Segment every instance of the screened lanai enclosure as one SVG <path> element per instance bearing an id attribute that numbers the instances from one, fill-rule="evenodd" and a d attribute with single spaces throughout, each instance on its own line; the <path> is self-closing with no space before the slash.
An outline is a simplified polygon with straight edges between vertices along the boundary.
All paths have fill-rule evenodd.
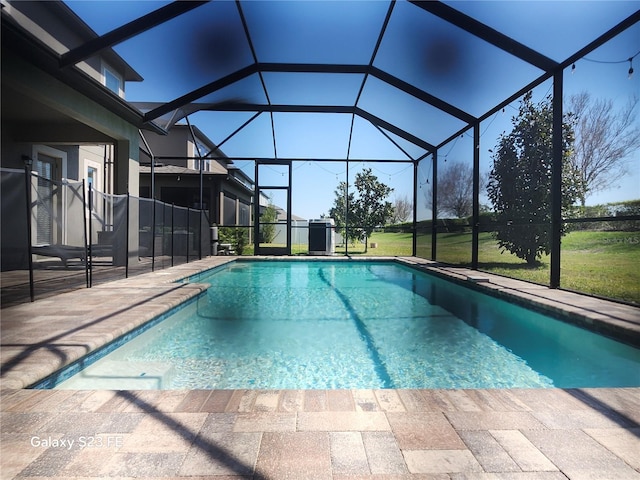
<path id="1" fill-rule="evenodd" d="M 335 255 L 415 256 L 631 302 L 640 302 L 638 269 L 616 277 L 623 265 L 637 262 L 640 240 L 638 95 L 640 75 L 632 75 L 640 53 L 640 13 L 637 2 L 347 1 L 264 1 L 119 2 L 68 2 L 68 6 L 95 31 L 95 37 L 59 55 L 59 69 L 72 67 L 111 47 L 140 73 L 145 81 L 127 84 L 127 101 L 142 113 L 141 139 L 150 127 L 168 132 L 177 124 L 195 125 L 213 141 L 218 149 L 197 148 L 181 159 L 199 167 L 193 186 L 201 206 L 212 202 L 221 213 L 232 197 L 210 195 L 203 171 L 208 160 L 231 163 L 253 181 L 253 198 L 244 222 L 211 217 L 198 235 L 207 235 L 210 224 L 217 226 L 214 246 L 239 255 L 290 255 L 311 253 L 309 232 L 314 220 L 334 219 Z M 151 185 L 148 196 L 154 204 L 161 198 L 154 178 L 164 165 L 163 154 L 141 145 L 140 159 L 150 162 Z M 593 276 L 612 278 L 595 286 Z M 609 289 L 611 283 L 626 283 L 623 289 Z"/>

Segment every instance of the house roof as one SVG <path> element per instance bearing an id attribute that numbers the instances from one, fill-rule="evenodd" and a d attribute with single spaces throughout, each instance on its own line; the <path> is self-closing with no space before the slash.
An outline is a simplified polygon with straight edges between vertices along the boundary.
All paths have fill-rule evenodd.
<path id="1" fill-rule="evenodd" d="M 100 36 L 88 25 L 70 8 L 63 2 L 42 2 L 46 7 L 52 11 L 71 29 L 77 34 L 81 36 L 83 41 L 77 45 L 85 44 L 94 40 Z M 124 72 L 124 79 L 127 81 L 142 82 L 143 78 L 136 70 L 111 48 L 106 48 L 100 52 L 101 56 L 107 60 L 112 66 L 120 71 Z M 68 50 L 59 53 L 64 55 Z"/>
<path id="2" fill-rule="evenodd" d="M 14 56 L 23 59 L 103 106 L 135 126 L 158 133 L 166 133 L 154 122 L 144 121 L 140 111 L 86 73 L 78 64 L 64 64 L 65 55 L 74 50 L 74 46 L 87 44 L 100 38 L 78 15 L 63 2 L 12 2 L 2 0 L 1 5 L 3 58 Z M 125 81 L 143 81 L 143 77 L 109 46 L 98 51 L 100 55 L 113 68 L 123 73 Z M 32 108 L 26 104 L 31 99 L 23 98 L 23 111 Z M 24 113 L 18 115 L 25 117 Z"/>
<path id="3" fill-rule="evenodd" d="M 287 213 L 286 210 L 278 206 L 274 206 L 276 211 L 277 217 L 277 221 L 282 222 L 286 221 L 287 217 Z M 307 219 L 303 218 L 292 213 L 291 216 L 291 220 L 296 221 L 307 221 Z"/>
<path id="4" fill-rule="evenodd" d="M 199 176 L 201 172 L 198 170 L 172 165 L 154 165 L 154 175 L 190 175 Z M 206 176 L 215 175 L 227 175 L 228 173 L 227 169 L 215 161 L 211 163 L 212 171 L 203 171 L 202 174 Z M 151 166 L 145 165 L 140 165 L 140 174 L 151 174 Z"/>

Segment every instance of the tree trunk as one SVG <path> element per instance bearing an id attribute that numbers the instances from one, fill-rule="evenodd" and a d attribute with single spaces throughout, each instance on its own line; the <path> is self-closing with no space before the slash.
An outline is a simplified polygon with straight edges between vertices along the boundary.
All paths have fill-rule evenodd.
<path id="1" fill-rule="evenodd" d="M 533 267 L 538 265 L 538 263 L 539 263 L 535 254 L 531 255 L 527 255 L 526 257 L 528 257 L 525 259 L 528 266 Z"/>

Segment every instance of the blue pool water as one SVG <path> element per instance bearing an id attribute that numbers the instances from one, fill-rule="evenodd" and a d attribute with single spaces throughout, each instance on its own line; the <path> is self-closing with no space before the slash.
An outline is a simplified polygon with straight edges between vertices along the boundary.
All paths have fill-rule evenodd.
<path id="1" fill-rule="evenodd" d="M 101 388 L 128 389 L 152 388 L 175 389 L 217 388 L 296 389 L 333 388 L 486 388 L 640 386 L 640 350 L 394 262 L 297 261 L 236 262 L 190 279 L 211 285 L 207 293 L 59 385 L 58 388 L 90 389 Z"/>

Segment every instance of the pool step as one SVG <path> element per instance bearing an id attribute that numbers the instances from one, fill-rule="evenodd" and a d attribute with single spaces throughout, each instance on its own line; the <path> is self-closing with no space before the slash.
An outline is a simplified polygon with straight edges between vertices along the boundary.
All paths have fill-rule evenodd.
<path id="1" fill-rule="evenodd" d="M 175 375 L 175 369 L 171 364 L 162 362 L 120 361 L 100 361 L 85 369 L 74 377 L 60 384 L 55 388 L 66 389 L 89 389 L 122 390 L 165 389 L 169 389 Z"/>
<path id="2" fill-rule="evenodd" d="M 473 275 L 466 275 L 466 279 L 471 282 L 478 283 L 487 283 L 491 281 L 488 277 L 480 275 L 475 275 L 471 274 Z"/>

